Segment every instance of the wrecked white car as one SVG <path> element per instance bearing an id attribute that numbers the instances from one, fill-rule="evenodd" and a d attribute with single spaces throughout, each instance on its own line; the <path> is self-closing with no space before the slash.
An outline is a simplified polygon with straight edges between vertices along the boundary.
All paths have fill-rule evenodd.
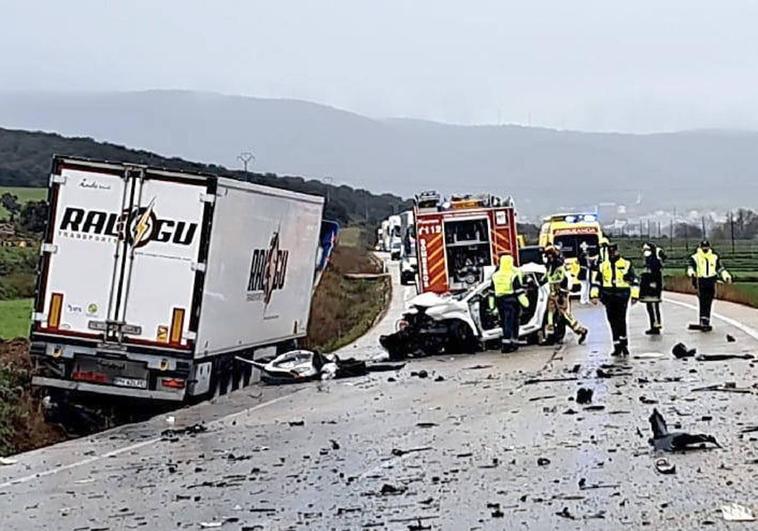
<path id="1" fill-rule="evenodd" d="M 486 349 L 491 345 L 499 342 L 502 335 L 499 316 L 494 303 L 494 296 L 491 278 L 495 268 L 489 267 L 484 269 L 484 279 L 467 291 L 455 294 L 423 293 L 408 302 L 409 309 L 398 322 L 396 333 L 380 336 L 380 342 L 392 359 L 398 359 L 443 353 L 470 353 Z M 528 263 L 521 267 L 523 278 L 530 304 L 521 314 L 520 338 L 527 342 L 541 342 L 546 318 L 549 289 L 545 280 L 545 268 L 542 264 Z"/>

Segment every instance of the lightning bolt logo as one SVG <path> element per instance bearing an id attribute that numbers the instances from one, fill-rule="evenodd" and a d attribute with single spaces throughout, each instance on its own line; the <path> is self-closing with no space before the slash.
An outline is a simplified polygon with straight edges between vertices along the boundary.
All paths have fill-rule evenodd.
<path id="1" fill-rule="evenodd" d="M 149 222 L 155 203 L 155 198 L 153 198 L 135 225 L 133 233 L 133 245 L 136 247 L 141 244 L 142 240 L 149 228 Z"/>

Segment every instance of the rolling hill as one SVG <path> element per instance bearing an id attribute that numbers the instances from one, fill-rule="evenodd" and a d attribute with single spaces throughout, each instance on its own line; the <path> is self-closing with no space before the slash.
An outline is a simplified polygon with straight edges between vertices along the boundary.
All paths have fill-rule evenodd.
<path id="1" fill-rule="evenodd" d="M 0 93 L 0 126 L 82 135 L 210 164 L 240 167 L 236 157 L 240 151 L 251 150 L 256 154 L 256 170 L 321 178 L 329 175 L 337 182 L 408 196 L 423 189 L 470 192 L 485 191 L 513 195 L 523 211 L 536 212 L 608 201 L 631 204 L 639 200 L 649 209 L 750 206 L 758 185 L 758 132 L 703 130 L 654 134 L 589 133 L 516 126 L 462 126 L 407 119 L 375 119 L 317 104 L 291 100 L 266 99 L 184 91 L 147 91 L 112 93 Z"/>

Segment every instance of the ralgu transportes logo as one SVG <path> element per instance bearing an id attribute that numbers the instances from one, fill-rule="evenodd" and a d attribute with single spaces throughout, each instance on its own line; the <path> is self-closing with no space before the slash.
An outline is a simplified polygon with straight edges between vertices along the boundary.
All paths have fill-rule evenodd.
<path id="1" fill-rule="evenodd" d="M 247 301 L 262 300 L 266 306 L 270 304 L 274 291 L 284 289 L 287 272 L 289 251 L 280 249 L 280 239 L 279 232 L 275 231 L 271 237 L 268 248 L 253 249 L 247 287 Z"/>
<path id="2" fill-rule="evenodd" d="M 156 217 L 155 208 L 156 199 L 153 198 L 148 205 L 119 213 L 69 206 L 65 208 L 58 230 L 58 236 L 79 239 L 116 243 L 125 239 L 134 248 L 143 247 L 152 241 L 187 246 L 191 244 L 196 236 L 198 224 Z"/>

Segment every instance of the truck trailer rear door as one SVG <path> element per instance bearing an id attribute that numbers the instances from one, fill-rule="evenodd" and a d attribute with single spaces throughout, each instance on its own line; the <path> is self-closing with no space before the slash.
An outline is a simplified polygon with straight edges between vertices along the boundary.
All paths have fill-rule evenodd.
<path id="1" fill-rule="evenodd" d="M 60 335 L 98 339 L 103 333 L 92 328 L 91 323 L 113 318 L 108 312 L 112 305 L 112 288 L 117 264 L 121 258 L 120 236 L 125 212 L 128 208 L 131 185 L 120 165 L 100 164 L 96 166 L 84 162 L 56 159 L 51 177 L 50 200 L 50 223 L 42 250 L 43 254 L 33 328 L 33 333 Z"/>
<path id="2" fill-rule="evenodd" d="M 201 283 L 203 238 L 206 228 L 203 222 L 212 209 L 213 196 L 209 193 L 215 182 L 209 178 L 147 169 L 140 166 L 89 162 L 84 160 L 55 158 L 51 189 L 51 223 L 44 247 L 33 333 L 81 337 L 104 342 L 145 344 L 182 349 L 191 348 L 193 319 L 196 315 Z"/>
<path id="3" fill-rule="evenodd" d="M 208 193 L 208 181 L 176 173 L 147 170 L 135 184 L 135 199 L 128 231 L 130 242 L 125 263 L 118 320 L 126 324 L 123 334 L 125 342 L 162 345 L 177 348 L 190 348 L 194 333 L 190 331 L 196 280 L 202 269 L 200 253 L 205 209 L 210 207 L 212 196 Z"/>

